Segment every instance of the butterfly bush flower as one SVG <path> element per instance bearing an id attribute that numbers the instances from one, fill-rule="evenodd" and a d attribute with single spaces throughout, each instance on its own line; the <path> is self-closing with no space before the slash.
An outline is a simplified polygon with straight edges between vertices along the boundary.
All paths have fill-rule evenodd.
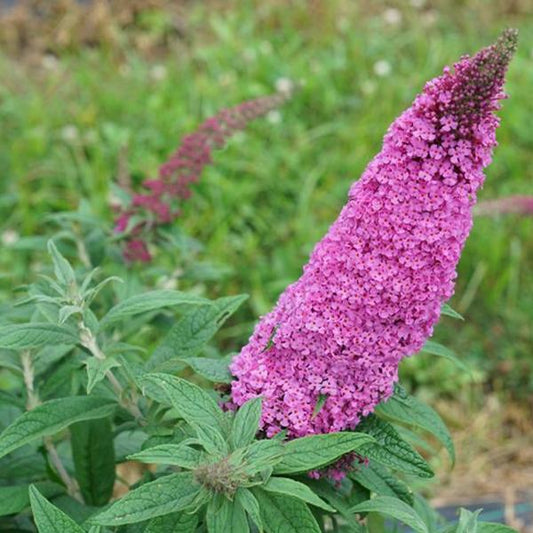
<path id="1" fill-rule="evenodd" d="M 216 115 L 208 119 L 194 132 L 184 137 L 178 149 L 159 169 L 158 178 L 144 180 L 143 186 L 147 192 L 134 194 L 130 205 L 120 209 L 115 222 L 115 233 L 124 235 L 124 256 L 127 261 L 136 261 L 147 262 L 152 259 L 147 245 L 151 235 L 157 226 L 168 224 L 180 216 L 180 204 L 191 196 L 191 184 L 197 182 L 205 166 L 212 163 L 212 149 L 223 147 L 229 138 L 238 131 L 242 129 L 251 121 L 266 114 L 281 105 L 290 95 L 290 91 L 281 91 L 275 94 L 244 102 L 232 108 L 222 110 Z"/>
<path id="2" fill-rule="evenodd" d="M 249 342 L 235 358 L 230 367 L 235 379 L 232 384 L 232 401 L 237 407 L 252 397 L 263 396 L 262 428 L 269 437 L 286 428 L 290 437 L 352 429 L 382 401 L 391 395 L 401 359 L 420 350 L 439 318 L 441 306 L 453 293 L 457 262 L 472 225 L 472 208 L 484 179 L 483 168 L 490 163 L 498 120 L 494 113 L 499 107 L 506 68 L 516 46 L 516 31 L 506 30 L 494 44 L 444 70 L 443 74 L 428 83 L 409 109 L 394 121 L 385 136 L 382 150 L 370 163 L 359 181 L 352 185 L 347 203 L 325 236 L 315 247 L 301 277 L 281 295 L 275 308 L 258 323 Z"/>

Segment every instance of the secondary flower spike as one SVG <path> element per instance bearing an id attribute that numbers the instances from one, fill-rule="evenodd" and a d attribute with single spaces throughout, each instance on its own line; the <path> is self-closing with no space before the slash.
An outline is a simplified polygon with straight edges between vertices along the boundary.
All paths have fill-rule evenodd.
<path id="1" fill-rule="evenodd" d="M 229 138 L 253 120 L 280 106 L 291 95 L 289 90 L 243 102 L 235 107 L 221 110 L 214 116 L 204 121 L 196 131 L 185 136 L 176 152 L 159 169 L 158 178 L 145 180 L 143 185 L 147 192 L 134 194 L 130 205 L 120 209 L 115 222 L 115 233 L 124 233 L 134 220 L 133 227 L 125 237 L 123 251 L 126 260 L 147 262 L 152 259 L 148 249 L 147 242 L 157 226 L 167 224 L 180 216 L 180 204 L 191 195 L 191 184 L 197 182 L 204 168 L 212 162 L 212 151 L 225 145 Z"/>
<path id="2" fill-rule="evenodd" d="M 471 57 L 465 57 L 427 84 L 409 109 L 394 121 L 385 136 L 381 152 L 371 161 L 360 180 L 351 186 L 348 202 L 326 235 L 315 247 L 301 277 L 281 295 L 275 308 L 258 323 L 249 342 L 232 362 L 232 402 L 239 406 L 252 397 L 263 396 L 262 428 L 269 437 L 284 429 L 293 437 L 355 428 L 362 417 L 372 412 L 377 404 L 391 395 L 400 360 L 420 350 L 439 318 L 441 306 L 453 293 L 457 262 L 472 225 L 472 211 L 477 191 L 484 181 L 483 168 L 489 164 L 496 141 L 495 132 L 499 122 L 493 112 L 499 108 L 506 69 L 516 47 L 517 32 L 507 29 L 495 43 Z"/>

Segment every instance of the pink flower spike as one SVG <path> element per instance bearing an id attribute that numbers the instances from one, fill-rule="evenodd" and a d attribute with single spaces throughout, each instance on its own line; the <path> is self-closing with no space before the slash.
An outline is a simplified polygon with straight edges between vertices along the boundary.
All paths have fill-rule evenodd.
<path id="1" fill-rule="evenodd" d="M 439 318 L 441 305 L 453 295 L 457 263 L 472 225 L 472 207 L 484 179 L 483 169 L 491 160 L 498 120 L 493 113 L 498 107 L 508 63 L 516 47 L 517 32 L 507 29 L 494 44 L 456 63 L 454 71 L 448 70 L 428 83 L 409 109 L 394 121 L 384 138 L 382 150 L 370 163 L 360 179 L 351 186 L 347 203 L 325 236 L 315 247 L 301 277 L 281 295 L 274 309 L 260 320 L 248 343 L 234 359 L 230 367 L 235 379 L 232 384 L 232 402 L 239 406 L 252 397 L 262 396 L 264 400 L 261 426 L 267 436 L 286 429 L 290 437 L 354 429 L 363 417 L 373 412 L 376 405 L 390 396 L 398 376 L 398 362 L 420 350 Z M 317 414 L 315 410 L 319 398 L 326 399 Z"/>

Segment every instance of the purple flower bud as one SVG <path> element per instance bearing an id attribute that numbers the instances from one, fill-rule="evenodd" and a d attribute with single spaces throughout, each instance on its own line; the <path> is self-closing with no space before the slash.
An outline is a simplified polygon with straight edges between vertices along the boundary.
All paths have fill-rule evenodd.
<path id="1" fill-rule="evenodd" d="M 385 136 L 382 150 L 370 163 L 360 179 L 350 189 L 348 202 L 326 235 L 315 247 L 301 277 L 281 295 L 275 308 L 259 322 L 249 342 L 230 365 L 236 379 L 232 385 L 232 401 L 238 406 L 256 395 L 264 398 L 261 426 L 269 437 L 286 428 L 290 437 L 352 429 L 382 401 L 391 395 L 401 359 L 420 350 L 439 318 L 441 305 L 453 295 L 457 262 L 472 225 L 472 208 L 484 179 L 483 168 L 490 163 L 498 120 L 493 113 L 498 107 L 508 63 L 516 47 L 516 31 L 507 29 L 496 42 L 470 58 L 465 56 L 456 64 L 453 72 L 447 68 L 442 75 L 429 82 L 410 108 L 394 121 Z M 315 412 L 318 399 L 326 397 L 324 404 Z"/>

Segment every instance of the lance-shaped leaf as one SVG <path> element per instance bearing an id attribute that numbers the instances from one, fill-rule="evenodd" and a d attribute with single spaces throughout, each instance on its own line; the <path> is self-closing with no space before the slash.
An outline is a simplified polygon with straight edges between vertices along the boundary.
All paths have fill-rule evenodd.
<path id="1" fill-rule="evenodd" d="M 188 469 L 193 469 L 199 466 L 205 457 L 203 453 L 191 447 L 184 444 L 164 444 L 145 449 L 140 452 L 128 456 L 128 459 L 150 464 L 164 464 L 177 466 Z"/>
<path id="2" fill-rule="evenodd" d="M 349 475 L 349 477 L 376 494 L 386 496 L 395 497 L 400 499 L 409 505 L 413 505 L 413 494 L 405 483 L 392 474 L 387 468 L 371 460 L 368 465 L 360 465 L 357 470 Z"/>
<path id="3" fill-rule="evenodd" d="M 248 522 L 246 518 L 246 514 L 244 509 L 236 499 L 232 501 L 220 495 L 211 500 L 207 508 L 206 517 L 207 533 L 227 533 L 231 532 L 248 533 L 249 529 Z"/>
<path id="4" fill-rule="evenodd" d="M 49 502 L 38 490 L 35 486 L 30 486 L 29 492 L 33 516 L 39 533 L 84 533 L 84 529 L 62 511 Z"/>
<path id="5" fill-rule="evenodd" d="M 87 394 L 90 394 L 96 385 L 105 378 L 107 374 L 112 368 L 120 366 L 120 363 L 112 357 L 108 357 L 104 359 L 99 359 L 95 357 L 91 357 L 84 362 L 87 370 Z"/>
<path id="6" fill-rule="evenodd" d="M 235 449 L 246 446 L 252 443 L 257 432 L 261 415 L 262 403 L 262 398 L 253 398 L 242 405 L 238 410 L 235 415 L 233 422 L 230 438 L 234 448 Z"/>
<path id="7" fill-rule="evenodd" d="M 149 397 L 155 391 L 154 398 L 159 401 L 166 398 L 166 403 L 172 406 L 185 421 L 193 427 L 204 445 L 216 450 L 227 451 L 224 438 L 226 431 L 226 420 L 224 414 L 213 398 L 205 391 L 196 385 L 185 380 L 168 374 L 158 373 L 160 374 L 146 374 L 142 379 L 142 383 Z"/>
<path id="8" fill-rule="evenodd" d="M 449 454 L 453 464 L 455 461 L 455 452 L 452 438 L 445 424 L 437 412 L 427 405 L 421 402 L 414 397 L 409 395 L 401 386 L 396 385 L 394 395 L 385 402 L 380 403 L 376 408 L 376 412 L 379 416 L 398 423 L 416 427 L 428 432 L 435 436 L 445 447 Z"/>
<path id="9" fill-rule="evenodd" d="M 17 485 L 15 486 L 4 486 L 0 487 L 0 517 L 18 513 L 22 511 L 30 505 L 29 492 L 28 493 L 29 485 Z M 47 497 L 53 497 L 63 493 L 65 490 L 63 486 L 49 481 L 36 484 L 40 492 Z"/>
<path id="10" fill-rule="evenodd" d="M 329 512 L 335 512 L 335 509 L 333 508 L 316 495 L 307 485 L 292 479 L 279 477 L 271 477 L 265 484 L 261 486 L 262 490 L 279 494 L 283 494 L 294 497 Z"/>
<path id="11" fill-rule="evenodd" d="M 194 501 L 201 487 L 194 481 L 192 473 L 187 471 L 162 477 L 154 481 L 144 484 L 130 492 L 103 511 L 90 519 L 90 523 L 102 525 L 115 526 L 134 523 L 187 509 Z"/>
<path id="12" fill-rule="evenodd" d="M 63 344 L 74 345 L 78 343 L 78 337 L 76 333 L 69 328 L 45 322 L 46 323 L 34 323 L 10 325 L 0 327 L 0 348 L 15 350 L 20 350 L 34 348 L 41 346 Z"/>
<path id="13" fill-rule="evenodd" d="M 136 295 L 124 300 L 110 309 L 100 322 L 100 327 L 104 328 L 116 322 L 137 314 L 154 311 L 168 307 L 185 306 L 210 305 L 210 301 L 205 298 L 191 294 L 184 293 L 176 290 L 156 290 Z"/>
<path id="14" fill-rule="evenodd" d="M 167 335 L 151 356 L 146 365 L 147 370 L 154 371 L 161 371 L 172 370 L 175 365 L 175 360 L 194 356 L 213 336 L 227 319 L 242 303 L 247 298 L 246 294 L 237 296 L 221 298 L 214 301 L 209 305 L 202 305 L 183 316 Z"/>
<path id="15" fill-rule="evenodd" d="M 109 417 L 95 420 L 88 420 L 71 425 L 71 445 L 76 477 L 85 502 L 92 506 L 102 506 L 108 502 L 112 494 L 115 480 L 115 458 L 112 425 Z"/>
<path id="16" fill-rule="evenodd" d="M 54 273 L 56 278 L 63 287 L 67 288 L 76 284 L 76 280 L 74 271 L 69 263 L 58 250 L 53 241 L 49 240 L 47 245 L 49 254 L 51 255 L 54 266 Z"/>
<path id="17" fill-rule="evenodd" d="M 451 361 L 462 370 L 471 375 L 472 371 L 470 367 L 460 359 L 456 355 L 453 351 L 445 346 L 434 341 L 428 340 L 424 345 L 421 351 L 447 359 Z"/>
<path id="18" fill-rule="evenodd" d="M 6 428 L 0 435 L 0 457 L 36 439 L 57 433 L 76 422 L 101 418 L 111 415 L 116 407 L 116 403 L 105 398 L 82 396 L 70 397 L 50 400 L 25 413 Z"/>
<path id="19" fill-rule="evenodd" d="M 315 518 L 305 503 L 291 496 L 281 495 L 266 492 L 260 489 L 253 489 L 253 494 L 258 500 L 261 512 L 261 517 L 267 533 L 320 533 L 320 529 Z"/>
<path id="20" fill-rule="evenodd" d="M 434 473 L 426 461 L 405 441 L 400 436 L 393 426 L 375 416 L 371 415 L 358 425 L 357 429 L 373 436 L 379 445 L 371 444 L 363 447 L 361 454 L 395 470 L 425 478 L 433 477 Z"/>
<path id="21" fill-rule="evenodd" d="M 323 467 L 331 463 L 345 454 L 355 451 L 359 451 L 375 441 L 370 435 L 362 433 L 352 432 L 340 432 L 307 436 L 289 441 L 285 446 L 285 453 L 282 461 L 275 466 L 274 473 L 279 474 L 296 473 L 305 472 Z"/>
<path id="22" fill-rule="evenodd" d="M 444 303 L 441 308 L 441 315 L 443 315 L 461 320 L 465 321 L 464 320 L 463 316 L 456 311 L 448 304 Z"/>
<path id="23" fill-rule="evenodd" d="M 196 533 L 199 518 L 197 514 L 193 514 L 182 512 L 177 512 L 152 519 L 144 531 L 144 533 L 168 533 L 172 532 L 187 533 Z"/>
<path id="24" fill-rule="evenodd" d="M 244 509 L 253 523 L 255 524 L 260 533 L 264 532 L 264 527 L 262 522 L 259 504 L 257 500 L 250 490 L 241 487 L 237 491 L 235 495 L 235 499 Z"/>
<path id="25" fill-rule="evenodd" d="M 389 516 L 402 522 L 418 533 L 428 533 L 427 527 L 423 521 L 413 508 L 402 501 L 393 497 L 379 496 L 357 505 L 350 510 L 354 513 L 359 513 L 375 512 Z"/>
<path id="26" fill-rule="evenodd" d="M 217 383 L 231 383 L 233 378 L 229 370 L 229 366 L 232 356 L 228 356 L 230 357 L 218 358 L 193 357 L 176 360 L 183 363 L 191 368 L 195 373 L 212 382 Z"/>

